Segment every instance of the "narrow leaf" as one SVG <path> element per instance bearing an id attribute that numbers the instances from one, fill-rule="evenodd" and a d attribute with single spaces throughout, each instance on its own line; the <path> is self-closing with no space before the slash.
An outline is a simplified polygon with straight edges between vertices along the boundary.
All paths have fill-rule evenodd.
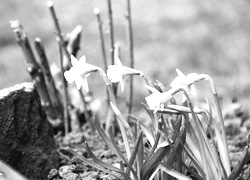
<path id="1" fill-rule="evenodd" d="M 126 170 L 125 177 L 125 179 L 129 177 L 129 174 L 136 158 L 137 153 L 139 149 L 140 142 L 142 139 L 142 131 L 140 131 L 137 138 L 134 149 L 132 153 L 129 161 L 128 166 Z M 138 179 L 137 177 L 136 179 Z"/>
<path id="2" fill-rule="evenodd" d="M 243 167 L 246 163 L 250 161 L 249 142 L 250 144 L 250 137 L 248 134 L 247 147 L 246 146 L 241 157 L 235 168 L 234 168 L 232 172 L 228 178 L 228 180 L 234 180 L 238 178 L 243 169 Z"/>
<path id="3" fill-rule="evenodd" d="M 141 179 L 148 179 L 155 170 L 166 156 L 169 154 L 170 150 L 170 146 L 167 146 L 159 148 L 148 162 L 144 163 L 141 169 Z"/>
<path id="4" fill-rule="evenodd" d="M 137 121 L 139 122 L 144 133 L 150 143 L 151 146 L 153 146 L 155 142 L 154 134 L 153 133 L 151 129 L 151 128 L 146 125 L 140 120 L 130 115 L 130 119 L 133 120 Z"/>
<path id="5" fill-rule="evenodd" d="M 141 141 L 140 140 L 139 148 L 137 154 L 137 171 L 139 179 L 140 179 L 140 170 L 143 164 L 144 156 L 144 152 L 143 141 L 143 137 Z M 139 121 L 136 122 L 137 128 L 137 132 L 140 132 L 141 131 L 141 127 Z"/>
<path id="6" fill-rule="evenodd" d="M 141 103 L 143 107 L 149 116 L 151 120 L 152 124 L 155 120 L 155 118 L 153 112 L 147 107 L 148 106 L 143 103 Z"/>
<path id="7" fill-rule="evenodd" d="M 124 172 L 117 168 L 102 161 L 96 157 L 89 147 L 86 141 L 85 143 L 87 152 L 88 152 L 90 156 L 96 164 L 100 164 L 99 165 L 112 171 L 116 171 L 114 172 L 119 173 L 123 175 L 124 175 Z"/>
<path id="8" fill-rule="evenodd" d="M 193 180 L 188 177 L 173 169 L 168 166 L 165 165 L 161 163 L 159 167 L 161 170 L 162 170 L 166 173 L 180 180 Z"/>
<path id="9" fill-rule="evenodd" d="M 170 107 L 168 108 L 178 111 L 176 112 L 187 113 L 191 113 L 190 108 L 184 106 L 176 105 L 167 105 L 167 107 Z M 204 111 L 200 109 L 196 108 L 193 109 L 194 113 L 199 114 L 203 113 Z"/>
<path id="10" fill-rule="evenodd" d="M 130 144 L 129 143 L 127 133 L 127 131 L 132 139 L 133 136 L 132 131 L 129 125 L 125 119 L 123 118 L 121 113 L 117 107 L 116 105 L 111 102 L 110 103 L 110 104 L 117 117 L 118 121 L 118 123 L 121 133 L 122 137 L 125 147 L 126 153 L 128 158 L 130 158 L 131 154 Z"/>
<path id="11" fill-rule="evenodd" d="M 114 147 L 119 155 L 119 157 L 123 159 L 126 164 L 128 164 L 128 160 L 126 159 L 121 151 L 117 145 L 117 143 L 114 138 L 114 136 L 112 130 L 112 126 L 111 126 L 108 131 L 110 136 L 111 141 Z"/>
<path id="12" fill-rule="evenodd" d="M 119 152 L 114 146 L 113 142 L 108 138 L 104 131 L 101 127 L 97 121 L 97 120 L 94 119 L 95 126 L 98 132 L 107 146 L 108 146 L 111 151 L 117 155 L 120 159 L 126 163 L 129 162 L 123 157 L 125 156 L 121 156 Z"/>
<path id="13" fill-rule="evenodd" d="M 84 157 L 80 155 L 71 148 L 69 147 L 68 147 L 64 150 L 68 150 L 68 152 L 72 154 L 79 159 L 84 163 L 87 165 L 91 166 L 102 171 L 107 173 L 119 179 L 120 180 L 124 179 L 119 175 L 112 172 L 104 168 L 98 164 L 95 163 L 88 160 Z"/>

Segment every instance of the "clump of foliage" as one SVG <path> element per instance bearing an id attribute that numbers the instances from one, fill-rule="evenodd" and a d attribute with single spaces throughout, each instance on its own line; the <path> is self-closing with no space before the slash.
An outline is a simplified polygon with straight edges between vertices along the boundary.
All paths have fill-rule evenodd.
<path id="1" fill-rule="evenodd" d="M 66 79 L 70 82 L 76 81 L 79 76 L 84 76 L 89 73 L 97 70 L 103 78 L 107 86 L 110 98 L 110 103 L 113 110 L 117 117 L 118 124 L 121 132 L 126 152 L 126 158 L 118 146 L 112 131 L 112 126 L 108 129 L 108 136 L 95 119 L 95 126 L 103 140 L 112 152 L 120 158 L 120 169 L 101 161 L 95 156 L 86 143 L 86 147 L 89 154 L 93 161 L 92 162 L 79 155 L 73 149 L 68 148 L 69 151 L 85 163 L 93 166 L 98 169 L 109 173 L 119 179 L 152 179 L 155 177 L 159 179 L 166 179 L 169 175 L 179 179 L 187 180 L 191 177 L 202 180 L 207 179 L 233 179 L 239 175 L 240 169 L 237 167 L 242 165 L 248 157 L 248 152 L 249 146 L 246 147 L 245 153 L 238 166 L 231 172 L 228 148 L 222 114 L 217 93 L 212 78 L 206 74 L 199 74 L 193 73 L 186 75 L 177 69 L 178 76 L 173 81 L 170 85 L 171 89 L 168 90 L 159 82 L 153 86 L 146 85 L 151 94 L 145 98 L 147 103 L 144 107 L 149 116 L 150 122 L 147 124 L 136 118 L 131 116 L 135 122 L 132 127 L 123 117 L 117 106 L 116 101 L 111 84 L 111 82 L 122 82 L 123 77 L 127 75 L 139 75 L 146 79 L 142 72 L 122 65 L 118 57 L 116 57 L 116 65 L 110 65 L 106 75 L 104 71 L 98 67 L 94 67 L 88 64 L 81 64 L 82 58 L 77 62 L 73 56 L 72 61 L 73 66 L 69 71 L 65 72 Z M 189 96 L 195 94 L 196 90 L 193 84 L 203 80 L 208 81 L 210 85 L 214 98 L 218 119 L 213 117 L 212 108 L 204 109 L 194 106 Z M 74 76 L 76 65 L 80 73 Z M 147 148 L 143 140 L 144 135 L 148 144 Z M 88 71 L 85 67 L 91 67 Z M 182 102 L 177 101 L 182 98 Z M 71 72 L 71 77 L 68 76 Z M 150 81 L 146 80 L 147 84 Z"/>
<path id="2" fill-rule="evenodd" d="M 111 2 L 112 1 L 108 0 L 111 40 L 111 57 L 112 63 L 108 66 L 105 50 L 99 9 L 94 10 L 99 24 L 100 36 L 105 67 L 104 69 L 86 62 L 86 57 L 82 56 L 79 60 L 75 58 L 79 42 L 79 29 L 74 38 L 65 40 L 63 36 L 51 1 L 47 2 L 56 27 L 61 57 L 60 61 L 61 69 L 62 90 L 60 95 L 64 101 L 56 101 L 58 97 L 57 91 L 52 83 L 48 83 L 51 79 L 50 71 L 47 65 L 43 63 L 37 64 L 26 35 L 21 25 L 15 21 L 11 23 L 18 40 L 19 44 L 22 48 L 27 60 L 27 69 L 38 86 L 39 93 L 47 110 L 47 114 L 53 119 L 63 119 L 64 126 L 65 134 L 69 133 L 69 119 L 73 120 L 76 116 L 72 113 L 72 109 L 68 101 L 69 98 L 67 84 L 65 80 L 69 83 L 75 83 L 77 89 L 85 107 L 85 118 L 95 127 L 102 139 L 110 150 L 120 159 L 120 166 L 117 167 L 102 161 L 96 157 L 86 142 L 86 149 L 93 161 L 91 161 L 80 155 L 73 149 L 69 147 L 64 150 L 78 158 L 84 163 L 110 174 L 118 179 L 133 179 L 137 180 L 152 179 L 170 179 L 175 178 L 183 180 L 188 180 L 192 178 L 200 180 L 232 180 L 238 177 L 244 165 L 249 158 L 249 141 L 237 166 L 231 170 L 227 141 L 222 113 L 218 96 L 213 80 L 208 74 L 202 74 L 192 73 L 185 75 L 177 68 L 178 75 L 172 82 L 169 89 L 158 81 L 155 83 L 150 82 L 143 72 L 134 68 L 133 55 L 133 46 L 132 25 L 130 5 L 130 1 L 128 0 L 128 15 L 127 17 L 129 26 L 130 54 L 131 62 L 130 67 L 124 66 L 119 58 L 119 47 L 114 43 Z M 99 121 L 92 117 L 87 112 L 87 104 L 85 96 L 89 89 L 86 78 L 89 74 L 98 72 L 102 78 L 106 86 L 108 101 L 108 105 L 116 116 L 113 121 L 109 119 L 104 123 L 106 128 L 104 131 Z M 142 104 L 148 116 L 148 121 L 143 121 L 131 115 L 132 110 L 133 90 L 133 78 L 130 79 L 130 86 L 128 118 L 126 119 L 119 109 L 119 105 L 117 102 L 117 83 L 120 83 L 122 93 L 125 85 L 123 80 L 125 76 L 140 76 L 145 83 L 146 88 L 149 90 L 149 95 L 145 98 L 146 104 Z M 207 81 L 214 98 L 214 104 L 217 116 L 215 116 L 210 104 L 209 100 L 207 100 L 207 110 L 192 102 L 192 98 L 196 93 L 196 89 L 193 85 L 201 81 Z M 111 124 L 118 125 L 122 137 L 122 141 L 125 149 L 125 154 L 119 147 L 114 134 Z M 40 41 L 36 41 L 38 52 L 42 60 L 46 62 L 46 58 L 43 50 L 39 49 Z M 53 96 L 47 95 L 53 90 Z M 51 111 L 56 108 L 56 112 Z M 50 87 L 47 91 L 46 86 Z M 52 123 L 56 124 L 54 120 Z"/>

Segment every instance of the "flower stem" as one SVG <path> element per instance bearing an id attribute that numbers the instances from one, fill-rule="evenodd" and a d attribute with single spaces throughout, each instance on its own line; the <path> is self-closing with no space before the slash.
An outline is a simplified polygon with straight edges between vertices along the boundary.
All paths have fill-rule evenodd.
<path id="1" fill-rule="evenodd" d="M 112 14 L 112 5 L 111 0 L 107 0 L 108 5 L 108 9 L 109 23 L 110 37 L 110 41 L 111 45 L 109 46 L 111 46 L 110 50 L 111 54 L 111 64 L 113 65 L 115 64 L 114 55 L 115 51 L 114 53 L 115 50 L 114 35 L 113 17 Z M 117 85 L 115 84 L 114 83 L 113 87 L 115 98 L 117 94 Z"/>
<path id="2" fill-rule="evenodd" d="M 133 34 L 132 23 L 131 8 L 131 4 L 130 0 L 127 0 L 127 11 L 128 15 L 127 13 L 128 27 L 129 39 L 129 43 L 130 59 L 130 67 L 133 68 L 134 68 L 134 49 Z M 130 83 L 129 90 L 130 88 L 129 95 L 129 99 L 128 110 L 128 114 L 130 114 L 132 113 L 133 103 L 133 76 L 130 76 Z M 128 118 L 129 120 L 129 115 Z"/>
<path id="3" fill-rule="evenodd" d="M 54 109 L 52 106 L 47 87 L 45 82 L 44 75 L 39 65 L 36 60 L 33 52 L 27 35 L 19 21 L 12 21 L 11 20 L 10 25 L 14 32 L 16 36 L 16 40 L 21 48 L 23 53 L 25 57 L 26 62 L 25 63 L 27 72 L 29 73 L 32 79 L 34 84 L 36 84 L 37 88 L 37 90 L 41 99 L 41 103 L 43 107 L 44 107 L 47 114 L 50 118 L 54 119 L 56 116 Z"/>
<path id="4" fill-rule="evenodd" d="M 110 36 L 111 50 L 110 48 L 111 54 L 111 62 L 113 66 L 114 64 L 114 29 L 113 24 L 112 9 L 112 5 L 111 0 L 107 0 L 108 6 L 109 23 Z"/>
<path id="5" fill-rule="evenodd" d="M 69 132 L 69 123 L 68 119 L 69 115 L 68 108 L 68 98 L 67 85 L 64 78 L 63 74 L 64 70 L 63 63 L 63 55 L 62 48 L 59 43 L 59 48 L 60 60 L 60 64 L 62 75 L 63 95 L 63 109 L 64 109 L 63 113 L 63 117 L 64 125 L 65 134 L 66 136 Z"/>
<path id="6" fill-rule="evenodd" d="M 84 116 L 87 122 L 89 122 L 91 128 L 94 132 L 95 128 L 94 125 L 91 119 L 92 118 L 89 113 L 88 108 L 89 110 L 88 105 L 88 103 L 86 101 L 85 96 L 81 89 L 79 90 L 78 90 L 80 97 L 83 103 L 84 109 Z"/>
<path id="7" fill-rule="evenodd" d="M 213 80 L 210 76 L 207 76 L 207 80 L 209 81 L 212 92 L 214 97 L 216 108 L 220 123 L 219 122 L 220 130 L 222 135 L 223 143 L 223 149 L 220 149 L 220 154 L 221 160 L 224 166 L 226 171 L 228 177 L 229 176 L 231 172 L 231 168 L 229 156 L 229 152 L 228 147 L 226 135 L 224 123 L 222 112 L 219 99 L 218 96 Z M 219 147 L 221 147 L 220 145 Z"/>
<path id="8" fill-rule="evenodd" d="M 187 100 L 188 104 L 189 107 L 191 112 L 194 123 L 198 138 L 201 140 L 199 142 L 198 140 L 198 145 L 202 160 L 202 164 L 204 169 L 206 173 L 204 174 L 208 174 L 209 170 L 207 164 L 206 157 L 205 153 L 204 144 L 202 140 L 202 135 L 198 125 L 198 124 L 197 120 L 198 121 L 194 112 L 194 109 L 191 101 L 187 93 L 184 89 L 181 88 L 180 90 L 183 92 Z M 207 178 L 205 177 L 204 177 L 205 179 Z"/>
<path id="9" fill-rule="evenodd" d="M 44 74 L 46 83 L 48 88 L 49 93 L 52 105 L 55 108 L 56 112 L 56 116 L 58 117 L 62 116 L 61 109 L 62 111 L 62 106 L 59 100 L 58 93 L 57 89 L 56 89 L 54 80 L 51 74 L 47 57 L 45 52 L 44 47 L 40 38 L 35 38 L 34 44 L 38 55 L 39 55 L 39 63 Z"/>
<path id="10" fill-rule="evenodd" d="M 58 22 L 58 19 L 55 12 L 53 3 L 52 1 L 48 1 L 47 5 L 50 11 L 55 27 L 55 29 L 56 29 L 59 42 L 60 46 L 61 46 L 65 56 L 66 56 L 66 62 L 62 62 L 64 63 L 64 70 L 68 70 L 71 67 L 70 62 L 70 55 L 67 49 L 66 43 L 63 37 L 61 29 Z"/>
<path id="11" fill-rule="evenodd" d="M 128 137 L 127 133 L 129 133 L 131 136 L 132 138 L 132 133 L 129 128 L 129 125 L 125 123 L 127 123 L 127 122 L 122 116 L 121 112 L 119 111 L 117 107 L 116 98 L 114 94 L 112 85 L 110 81 L 104 72 L 100 69 L 99 71 L 101 76 L 102 76 L 106 85 L 106 87 L 109 93 L 111 107 L 112 107 L 114 112 L 118 119 L 118 124 L 121 131 L 122 136 L 124 143 L 125 148 L 128 160 L 131 156 L 131 151 L 128 139 Z"/>
<path id="12" fill-rule="evenodd" d="M 101 19 L 100 11 L 97 7 L 96 9 L 95 7 L 94 12 L 97 18 L 97 20 L 99 31 L 100 36 L 101 46 L 102 53 L 104 66 L 105 72 L 107 72 L 107 68 L 108 66 L 106 53 L 105 44 L 103 32 L 103 26 L 102 28 L 103 23 Z"/>
<path id="13" fill-rule="evenodd" d="M 98 25 L 100 37 L 101 42 L 101 46 L 103 59 L 105 72 L 107 72 L 107 68 L 108 66 L 106 53 L 105 44 L 102 25 L 103 24 L 101 19 L 100 12 L 100 11 L 97 7 L 96 9 L 95 7 L 94 12 L 97 18 Z M 109 105 L 110 100 L 108 90 L 107 93 L 107 104 Z"/>

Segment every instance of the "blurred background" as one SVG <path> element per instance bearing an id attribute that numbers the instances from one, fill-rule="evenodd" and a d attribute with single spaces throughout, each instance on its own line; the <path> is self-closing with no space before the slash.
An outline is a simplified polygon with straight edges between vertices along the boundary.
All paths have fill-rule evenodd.
<path id="1" fill-rule="evenodd" d="M 247 103 L 250 98 L 250 23 L 250 2 L 246 0 L 239 1 L 229 0 L 211 0 L 207 1 L 189 0 L 166 0 L 162 1 L 148 0 L 131 0 L 134 35 L 135 51 L 135 65 L 136 69 L 141 70 L 153 81 L 158 79 L 169 89 L 169 84 L 176 75 L 175 69 L 179 68 L 183 73 L 187 74 L 192 72 L 209 74 L 214 80 L 219 94 L 224 97 L 230 99 L 235 96 Z M 33 44 L 34 37 L 40 37 L 43 41 L 50 62 L 59 64 L 59 56 L 54 27 L 49 11 L 46 5 L 47 0 L 11 0 L 5 1 L 1 0 L 0 6 L 0 89 L 8 87 L 26 81 L 30 81 L 29 75 L 26 72 L 24 64 L 24 57 L 15 40 L 14 34 L 9 26 L 9 21 L 18 19 L 21 22 L 29 36 L 30 42 Z M 75 26 L 79 24 L 83 26 L 81 46 L 78 56 L 86 55 L 88 63 L 103 67 L 98 28 L 95 15 L 93 13 L 93 8 L 97 7 L 100 9 L 105 35 L 107 55 L 110 47 L 107 14 L 107 5 L 105 0 L 76 0 L 72 1 L 68 0 L 53 0 L 55 8 L 63 32 L 66 33 L 71 31 Z M 119 42 L 121 46 L 121 59 L 124 65 L 129 65 L 129 56 L 127 36 L 127 22 L 125 18 L 126 10 L 126 0 L 120 1 L 113 0 L 113 11 L 115 34 L 115 41 Z M 107 91 L 103 88 L 103 92 L 99 87 L 104 85 L 101 79 L 96 75 L 91 75 L 90 85 L 95 95 L 100 96 Z M 135 78 L 135 101 L 143 99 L 147 91 L 141 88 L 145 83 L 138 78 Z M 124 97 L 128 91 L 125 91 Z M 201 87 L 202 91 L 205 87 Z"/>

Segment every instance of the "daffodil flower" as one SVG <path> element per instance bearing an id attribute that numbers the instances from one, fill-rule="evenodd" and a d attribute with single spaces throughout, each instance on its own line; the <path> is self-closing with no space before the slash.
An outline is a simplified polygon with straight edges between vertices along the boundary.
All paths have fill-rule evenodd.
<path id="1" fill-rule="evenodd" d="M 187 75 L 185 75 L 178 69 L 176 69 L 176 71 L 178 75 L 171 83 L 170 86 L 174 89 L 182 88 L 192 95 L 196 95 L 196 89 L 193 83 L 200 80 L 204 78 L 202 75 L 198 75 L 197 73 L 191 73 Z M 186 101 L 186 97 L 183 95 L 182 101 L 184 102 Z"/>
<path id="2" fill-rule="evenodd" d="M 101 70 L 99 67 L 86 63 L 86 58 L 87 57 L 83 56 L 79 59 L 79 62 L 72 54 L 71 57 L 71 62 L 72 66 L 70 70 L 64 72 L 64 76 L 66 80 L 69 83 L 73 83 L 74 81 L 78 90 L 81 88 L 81 85 L 88 93 L 89 89 L 88 84 L 86 78 L 89 74 L 91 72 L 99 71 Z"/>
<path id="3" fill-rule="evenodd" d="M 145 98 L 145 99 L 149 107 L 149 109 L 154 110 L 154 112 L 156 112 L 160 109 L 161 105 L 162 105 L 167 102 L 172 98 L 172 94 L 174 91 L 174 89 L 170 89 L 169 91 L 163 92 L 162 93 L 158 91 L 159 92 L 155 91 L 150 95 Z M 147 88 L 150 90 L 152 89 Z"/>
<path id="4" fill-rule="evenodd" d="M 116 83 L 120 82 L 121 88 L 122 93 L 124 90 L 124 84 L 123 77 L 127 75 L 139 75 L 143 76 L 143 73 L 141 71 L 125 66 L 123 66 L 119 58 L 117 56 L 115 59 L 115 65 L 109 65 L 108 67 L 107 74 L 108 78 L 112 83 Z"/>

